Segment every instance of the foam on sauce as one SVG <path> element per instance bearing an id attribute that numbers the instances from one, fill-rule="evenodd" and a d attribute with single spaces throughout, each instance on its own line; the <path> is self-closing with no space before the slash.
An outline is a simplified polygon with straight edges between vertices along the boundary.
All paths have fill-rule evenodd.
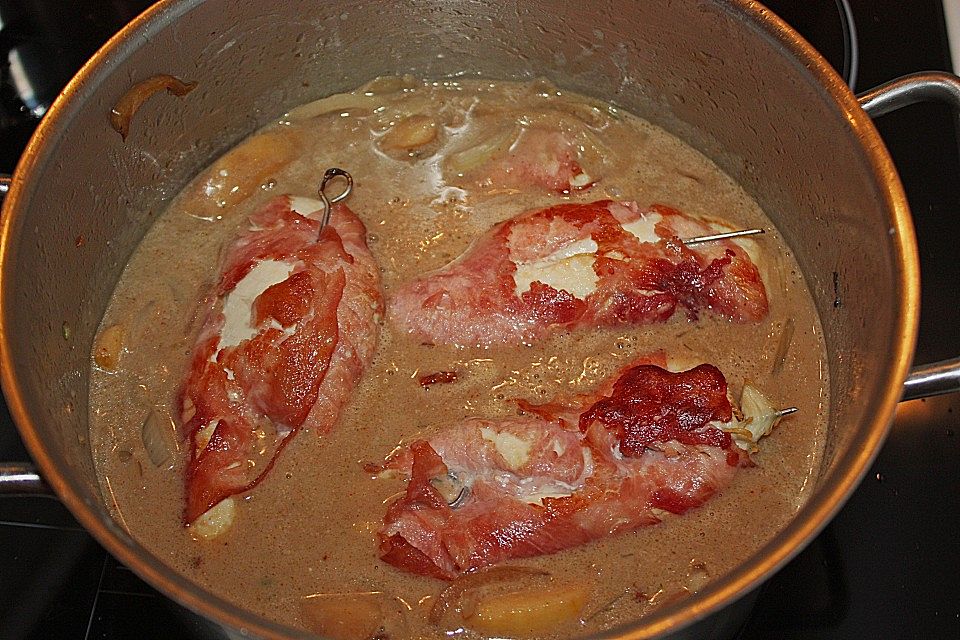
<path id="1" fill-rule="evenodd" d="M 590 390 L 638 355 L 665 348 L 673 360 L 715 364 L 725 375 L 735 396 L 749 380 L 777 405 L 800 408 L 761 443 L 756 468 L 741 469 L 731 486 L 704 506 L 654 526 L 559 553 L 511 563 L 546 570 L 555 584 L 586 583 L 589 595 L 581 617 L 555 629 L 557 637 L 595 632 L 647 613 L 673 594 L 692 591 L 737 565 L 776 534 L 804 502 L 820 462 L 827 416 L 827 375 L 821 329 L 804 281 L 788 247 L 775 231 L 750 244 L 763 253 L 761 268 L 770 301 L 770 317 L 758 324 L 734 324 L 703 315 L 692 323 L 681 313 L 663 325 L 559 334 L 534 346 L 480 349 L 428 346 L 395 333 L 385 321 L 377 355 L 333 431 L 322 438 L 307 428 L 287 447 L 266 479 L 251 493 L 237 497 L 235 523 L 227 535 L 198 541 L 182 525 L 184 444 L 165 466 L 153 466 L 143 447 L 140 425 L 151 409 L 169 420 L 204 313 L 200 298 L 218 278 L 218 250 L 247 225 L 247 216 L 279 193 L 312 196 L 324 167 L 341 166 L 354 175 L 355 187 L 348 204 L 367 224 L 371 249 L 382 266 L 386 296 L 396 284 L 457 257 L 485 229 L 520 212 L 561 202 L 612 198 L 666 204 L 693 215 L 718 218 L 735 227 L 773 227 L 743 190 L 702 155 L 657 127 L 607 105 L 561 91 L 542 81 L 521 83 L 466 81 L 426 83 L 387 77 L 343 96 L 301 107 L 250 138 L 199 174 L 159 219 L 130 260 L 101 325 L 123 324 L 127 338 L 117 371 L 92 370 L 90 433 L 103 490 L 118 521 L 152 552 L 184 574 L 239 605 L 272 619 L 303 626 L 302 599 L 313 594 L 376 591 L 411 604 L 399 629 L 413 637 L 443 637 L 452 627 L 430 625 L 425 612 L 446 584 L 400 571 L 378 560 L 375 533 L 390 500 L 405 484 L 398 480 L 372 478 L 361 463 L 380 461 L 399 443 L 425 436 L 468 416 L 497 417 L 516 413 L 515 397 L 539 401 Z M 555 127 L 577 142 L 583 168 L 597 184 L 565 196 L 549 190 L 502 188 L 474 176 L 477 163 L 510 147 L 521 133 L 535 127 Z M 440 371 L 457 371 L 456 382 L 422 388 L 419 377 Z M 794 335 L 785 359 L 778 359 L 779 338 L 789 323 Z M 205 185 L 228 181 L 240 175 L 246 182 L 209 193 Z M 643 238 L 650 221 L 630 230 Z M 258 155 L 276 160 L 251 165 Z M 246 194 L 228 202 L 223 193 Z"/>

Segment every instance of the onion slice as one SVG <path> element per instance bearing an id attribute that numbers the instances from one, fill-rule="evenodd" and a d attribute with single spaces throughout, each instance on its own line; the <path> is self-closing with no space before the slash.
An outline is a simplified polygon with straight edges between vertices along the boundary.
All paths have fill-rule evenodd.
<path id="1" fill-rule="evenodd" d="M 759 452 L 758 442 L 764 437 L 770 434 L 773 429 L 784 416 L 796 411 L 795 407 L 778 411 L 771 401 L 758 389 L 748 382 L 744 385 L 740 400 L 740 415 L 736 415 L 731 423 L 721 426 L 723 430 L 731 434 L 735 443 L 741 448 L 751 453 Z"/>
<path id="2" fill-rule="evenodd" d="M 287 119 L 293 122 L 299 122 L 335 112 L 348 112 L 360 109 L 370 111 L 379 106 L 380 98 L 350 92 L 334 94 L 294 108 L 287 115 Z"/>
<path id="3" fill-rule="evenodd" d="M 125 140 L 129 133 L 131 120 L 144 102 L 155 94 L 165 89 L 169 93 L 178 97 L 185 96 L 197 86 L 197 82 L 184 82 L 173 76 L 166 74 L 158 74 L 138 83 L 132 87 L 120 98 L 112 109 L 109 116 L 111 125 Z"/>
<path id="4" fill-rule="evenodd" d="M 491 134 L 477 144 L 454 153 L 447 158 L 446 165 L 447 170 L 458 176 L 462 176 L 474 169 L 484 164 L 499 152 L 508 150 L 520 135 L 520 127 L 515 125 L 505 126 Z"/>
<path id="5" fill-rule="evenodd" d="M 142 423 L 141 436 L 144 448 L 152 464 L 158 468 L 169 462 L 173 455 L 172 438 L 175 427 L 169 418 L 165 419 L 153 409 L 150 409 Z"/>

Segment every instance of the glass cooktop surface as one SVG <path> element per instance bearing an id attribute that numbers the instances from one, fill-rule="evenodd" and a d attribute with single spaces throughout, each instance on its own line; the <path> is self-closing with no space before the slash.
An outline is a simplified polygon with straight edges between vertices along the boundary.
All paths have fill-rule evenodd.
<path id="1" fill-rule="evenodd" d="M 805 550 L 762 587 L 751 615 L 737 636 L 740 640 L 781 639 L 843 639 L 960 638 L 960 393 L 901 404 L 888 441 L 864 481 L 843 510 Z M 187 637 L 196 630 L 164 598 L 105 552 L 57 501 L 47 498 L 0 497 L 0 640 L 66 638 L 117 640 Z M 915 219 L 922 261 L 923 295 L 917 362 L 930 362 L 960 354 L 960 263 L 956 249 L 960 236 L 960 150 L 956 115 L 943 105 L 922 104 L 877 119 L 877 124 L 900 172 Z M 68 79 L 106 39 L 151 3 L 144 0 L 0 0 L 0 172 L 10 173 L 35 126 Z M 932 69 L 952 70 L 941 0 L 825 0 L 801 2 L 782 0 L 766 3 L 804 35 L 859 92 L 909 72 Z M 27 456 L 4 405 L 0 407 L 0 461 L 25 460 Z"/>

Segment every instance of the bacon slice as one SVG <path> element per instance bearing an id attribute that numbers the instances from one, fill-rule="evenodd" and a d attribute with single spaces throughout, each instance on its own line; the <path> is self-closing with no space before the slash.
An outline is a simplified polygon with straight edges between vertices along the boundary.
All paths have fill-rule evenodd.
<path id="1" fill-rule="evenodd" d="M 250 228 L 227 249 L 220 281 L 209 298 L 213 307 L 194 347 L 190 369 L 180 392 L 181 416 L 190 456 L 186 471 L 186 503 L 183 521 L 188 524 L 227 497 L 251 489 L 262 480 L 293 435 L 305 426 L 323 434 L 333 427 L 341 409 L 375 352 L 383 300 L 377 266 L 367 247 L 365 225 L 343 204 L 333 207 L 330 225 L 320 231 L 319 222 L 306 216 L 322 209 L 319 201 L 281 196 L 250 217 Z"/>
<path id="2" fill-rule="evenodd" d="M 630 325 L 665 322 L 680 308 L 693 320 L 703 310 L 741 323 L 761 320 L 768 312 L 767 296 L 759 271 L 744 249 L 730 240 L 685 247 L 679 239 L 716 232 L 712 226 L 659 204 L 644 212 L 633 202 L 599 201 L 585 204 L 563 204 L 519 215 L 493 227 L 457 259 L 446 266 L 402 285 L 390 299 L 388 312 L 394 323 L 402 330 L 434 343 L 465 345 L 517 344 L 535 341 L 557 327 L 567 328 Z"/>
<path id="3" fill-rule="evenodd" d="M 389 506 L 379 535 L 381 559 L 406 571 L 449 580 L 466 571 L 505 560 L 551 553 L 622 532 L 658 523 L 664 512 L 681 514 L 704 503 L 729 483 L 739 467 L 750 464 L 747 454 L 736 447 L 724 427 L 735 425 L 725 379 L 716 367 L 706 364 L 675 374 L 654 365 L 644 364 L 627 369 L 614 384 L 609 396 L 579 397 L 572 402 L 528 407 L 534 414 L 495 421 L 472 418 L 454 425 L 428 440 L 419 440 L 392 455 L 384 466 L 409 478 L 406 493 Z"/>

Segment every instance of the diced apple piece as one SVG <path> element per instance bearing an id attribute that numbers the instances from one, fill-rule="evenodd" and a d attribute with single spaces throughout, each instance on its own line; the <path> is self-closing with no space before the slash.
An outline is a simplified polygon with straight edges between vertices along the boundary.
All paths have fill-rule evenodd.
<path id="1" fill-rule="evenodd" d="M 476 593 L 483 589 L 492 585 L 501 585 L 508 582 L 534 577 L 544 578 L 548 574 L 542 570 L 530 567 L 505 565 L 497 566 L 496 565 L 461 574 L 439 593 L 431 607 L 428 618 L 431 623 L 438 624 L 447 613 L 453 611 L 459 612 L 462 618 L 472 615 Z M 466 608 L 470 608 L 470 613 L 466 613 Z"/>
<path id="2" fill-rule="evenodd" d="M 390 635 L 404 632 L 403 606 L 398 599 L 377 591 L 371 592 L 317 594 L 305 597 L 300 605 L 304 624 L 311 631 L 331 640 L 367 640 L 385 633 Z"/>
<path id="3" fill-rule="evenodd" d="M 564 623 L 576 620 L 582 610 L 588 595 L 586 587 L 579 585 L 561 585 L 538 591 L 522 591 L 487 595 L 478 600 L 474 612 L 466 621 L 469 627 L 481 632 L 501 636 L 528 636 L 549 633 Z"/>
<path id="4" fill-rule="evenodd" d="M 295 152 L 292 134 L 281 129 L 257 134 L 219 158 L 206 173 L 208 177 L 191 187 L 195 194 L 192 214 L 199 217 L 212 218 L 218 216 L 249 197 L 271 178 L 273 174 L 292 160 Z"/>

